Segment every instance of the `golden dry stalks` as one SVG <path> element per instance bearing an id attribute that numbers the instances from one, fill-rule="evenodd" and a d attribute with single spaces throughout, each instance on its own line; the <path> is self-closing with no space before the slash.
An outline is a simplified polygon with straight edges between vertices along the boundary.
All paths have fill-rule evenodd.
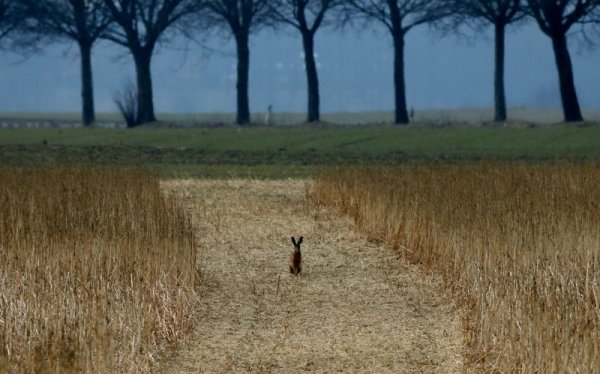
<path id="1" fill-rule="evenodd" d="M 317 180 L 313 198 L 323 203 L 336 205 L 352 217 L 360 228 L 375 238 L 383 240 L 413 261 L 435 269 L 442 275 L 465 307 L 469 364 L 474 369 L 495 372 L 600 372 L 600 164 L 564 164 L 546 165 L 500 165 L 410 166 L 395 168 L 346 169 L 323 173 Z"/>
<path id="2" fill-rule="evenodd" d="M 0 169 L 0 367 L 11 372 L 81 372 L 148 371 L 167 348 L 178 341 L 191 328 L 194 306 L 197 301 L 196 245 L 192 228 L 188 218 L 173 199 L 161 193 L 158 180 L 148 173 L 137 169 L 65 167 L 53 168 Z"/>

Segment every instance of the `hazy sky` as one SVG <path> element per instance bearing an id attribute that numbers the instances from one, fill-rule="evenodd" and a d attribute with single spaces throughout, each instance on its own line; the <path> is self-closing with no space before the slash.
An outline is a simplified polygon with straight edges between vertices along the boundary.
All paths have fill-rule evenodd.
<path id="1" fill-rule="evenodd" d="M 471 41 L 458 40 L 453 37 L 441 39 L 424 28 L 416 28 L 408 34 L 406 50 L 406 71 L 408 104 L 417 108 L 489 107 L 493 105 L 493 43 L 490 35 Z M 322 112 L 393 110 L 392 47 L 388 34 L 382 31 L 377 33 L 349 31 L 342 33 L 324 29 L 317 34 L 316 49 L 320 81 Z M 152 64 L 156 112 L 235 112 L 235 72 L 236 62 L 233 44 L 215 40 L 212 46 L 219 46 L 220 50 L 209 55 L 191 44 L 186 52 L 179 48 L 162 48 Z M 26 60 L 5 53 L 0 56 L 0 111 L 80 111 L 79 64 L 76 47 L 64 45 L 58 45 Z M 276 35 L 266 31 L 251 38 L 250 111 L 263 111 L 271 103 L 276 111 L 304 111 L 306 106 L 306 87 L 300 39 L 292 30 Z M 530 24 L 508 33 L 506 77 L 507 99 L 509 106 L 559 107 L 558 85 L 550 40 Z M 94 72 L 96 107 L 98 111 L 116 111 L 111 98 L 127 79 L 134 79 L 134 73 L 130 58 L 123 49 L 104 42 L 94 50 Z M 600 108 L 600 50 L 588 50 L 573 40 L 570 47 L 574 64 L 575 79 L 582 108 Z"/>

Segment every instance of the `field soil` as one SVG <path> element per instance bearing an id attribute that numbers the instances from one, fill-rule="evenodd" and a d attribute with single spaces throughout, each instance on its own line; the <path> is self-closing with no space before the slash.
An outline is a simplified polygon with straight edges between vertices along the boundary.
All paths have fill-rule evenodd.
<path id="1" fill-rule="evenodd" d="M 351 221 L 334 213 L 307 202 L 306 196 L 311 182 L 299 180 L 276 181 L 236 180 L 221 181 L 180 180 L 163 182 L 163 187 L 184 199 L 192 214 L 200 242 L 199 264 L 204 284 L 202 308 L 193 340 L 159 367 L 165 373 L 198 372 L 297 372 L 301 371 L 430 372 L 450 373 L 463 371 L 463 336 L 461 318 L 450 297 L 442 291 L 440 280 L 407 263 L 382 245 L 356 232 Z M 289 275 L 287 264 L 293 246 L 289 237 L 303 235 L 303 272 L 298 276 Z"/>

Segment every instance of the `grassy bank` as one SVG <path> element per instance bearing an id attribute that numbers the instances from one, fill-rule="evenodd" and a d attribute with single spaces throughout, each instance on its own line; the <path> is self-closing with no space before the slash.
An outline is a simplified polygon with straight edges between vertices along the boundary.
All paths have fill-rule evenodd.
<path id="1" fill-rule="evenodd" d="M 377 240 L 382 240 L 411 260 L 433 269 L 442 275 L 465 311 L 469 363 L 473 368 L 487 372 L 600 372 L 600 237 L 597 230 L 600 225 L 600 168 L 598 163 L 542 165 L 497 165 L 484 163 L 475 165 L 427 166 L 336 170 L 320 176 L 317 181 L 314 198 L 323 203 L 337 206 L 354 219 L 358 227 Z"/>
<path id="2" fill-rule="evenodd" d="M 429 109 L 416 108 L 413 121 L 420 124 L 438 125 L 461 124 L 478 126 L 482 123 L 490 122 L 494 117 L 494 108 Z M 235 122 L 236 114 L 223 112 L 205 113 L 164 113 L 158 112 L 156 117 L 161 122 L 186 126 L 201 125 L 231 124 Z M 0 117 L 0 123 L 4 122 L 25 123 L 30 122 L 63 123 L 80 124 L 82 114 L 75 112 L 1 112 Z M 392 123 L 394 116 L 393 111 L 368 111 L 364 112 L 325 112 L 321 113 L 322 120 L 328 123 L 341 124 L 373 124 Z M 563 121 L 563 112 L 559 109 L 550 109 L 519 107 L 510 107 L 508 111 L 509 121 L 515 123 L 555 124 Z M 306 113 L 290 112 L 280 112 L 275 108 L 274 118 L 275 124 L 285 126 L 303 123 L 306 118 Z M 119 113 L 97 112 L 96 118 L 100 123 L 123 124 L 123 119 Z M 600 110 L 583 108 L 583 117 L 589 121 L 600 121 Z M 265 112 L 252 112 L 250 121 L 260 124 L 264 124 Z"/>
<path id="3" fill-rule="evenodd" d="M 137 169 L 78 168 L 31 168 L 19 169 L 1 168 L 0 174 L 0 322 L 0 371 L 19 372 L 103 372 L 148 371 L 164 351 L 176 343 L 191 329 L 197 300 L 196 243 L 189 219 L 175 200 L 164 196 L 155 177 Z"/>
<path id="4" fill-rule="evenodd" d="M 595 127 L 507 128 L 405 128 L 397 126 L 356 126 L 352 127 L 277 127 L 273 128 L 257 127 L 242 128 L 238 127 L 203 128 L 182 129 L 176 128 L 96 129 L 0 129 L 0 145 L 41 145 L 45 140 L 49 145 L 86 147 L 97 146 L 122 146 L 185 150 L 191 149 L 215 152 L 235 151 L 239 152 L 298 153 L 320 152 L 334 155 L 363 154 L 367 157 L 375 157 L 386 154 L 401 153 L 411 158 L 464 157 L 530 157 L 534 158 L 571 156 L 575 157 L 600 156 L 600 127 Z"/>
<path id="5" fill-rule="evenodd" d="M 569 159 L 573 160 L 600 159 L 600 127 L 486 128 L 406 128 L 394 126 L 367 126 L 339 127 L 326 126 L 322 127 L 249 127 L 187 128 L 85 129 L 0 129 L 0 163 L 7 165 L 50 165 L 66 163 L 117 165 L 139 165 L 151 168 L 164 176 L 227 176 L 228 172 L 240 176 L 248 175 L 263 176 L 314 176 L 315 167 L 348 164 L 379 164 L 394 165 L 407 163 L 454 162 L 481 160 L 523 160 L 528 161 Z"/>

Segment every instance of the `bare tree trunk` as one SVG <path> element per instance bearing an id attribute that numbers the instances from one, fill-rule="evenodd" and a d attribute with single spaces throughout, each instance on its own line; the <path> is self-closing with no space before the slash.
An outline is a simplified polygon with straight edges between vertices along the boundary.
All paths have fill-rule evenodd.
<path id="1" fill-rule="evenodd" d="M 394 48 L 394 74 L 395 96 L 395 124 L 408 124 L 409 120 L 406 101 L 405 75 L 404 52 L 404 34 L 401 32 L 397 32 L 393 34 Z"/>
<path id="2" fill-rule="evenodd" d="M 250 123 L 250 116 L 248 92 L 249 70 L 249 56 L 248 33 L 245 31 L 240 31 L 236 34 L 237 54 L 238 58 L 237 73 L 237 113 L 236 124 L 245 125 Z"/>
<path id="3" fill-rule="evenodd" d="M 308 105 L 307 122 L 316 122 L 320 120 L 320 109 L 319 86 L 318 75 L 314 55 L 314 35 L 308 31 L 304 31 L 302 35 L 304 50 L 307 79 L 308 97 Z"/>
<path id="4" fill-rule="evenodd" d="M 561 34 L 552 36 L 553 50 L 554 50 L 556 65 L 558 70 L 562 103 L 563 107 L 564 117 L 564 122 L 575 122 L 583 120 L 577 96 L 574 80 L 572 64 L 568 48 L 566 35 L 562 33 Z"/>
<path id="5" fill-rule="evenodd" d="M 506 25 L 499 21 L 495 26 L 495 78 L 494 82 L 495 100 L 495 116 L 494 118 L 496 122 L 502 122 L 507 120 L 507 113 L 504 81 L 505 67 L 505 29 Z"/>
<path id="6" fill-rule="evenodd" d="M 92 47 L 91 43 L 79 42 L 81 65 L 81 81 L 82 111 L 82 121 L 85 127 L 95 123 L 94 97 L 93 90 L 93 79 L 91 59 L 91 53 Z"/>
<path id="7" fill-rule="evenodd" d="M 133 53 L 135 64 L 137 77 L 138 99 L 137 125 L 156 121 L 153 103 L 153 92 L 151 74 L 151 59 L 152 53 L 144 50 Z"/>

